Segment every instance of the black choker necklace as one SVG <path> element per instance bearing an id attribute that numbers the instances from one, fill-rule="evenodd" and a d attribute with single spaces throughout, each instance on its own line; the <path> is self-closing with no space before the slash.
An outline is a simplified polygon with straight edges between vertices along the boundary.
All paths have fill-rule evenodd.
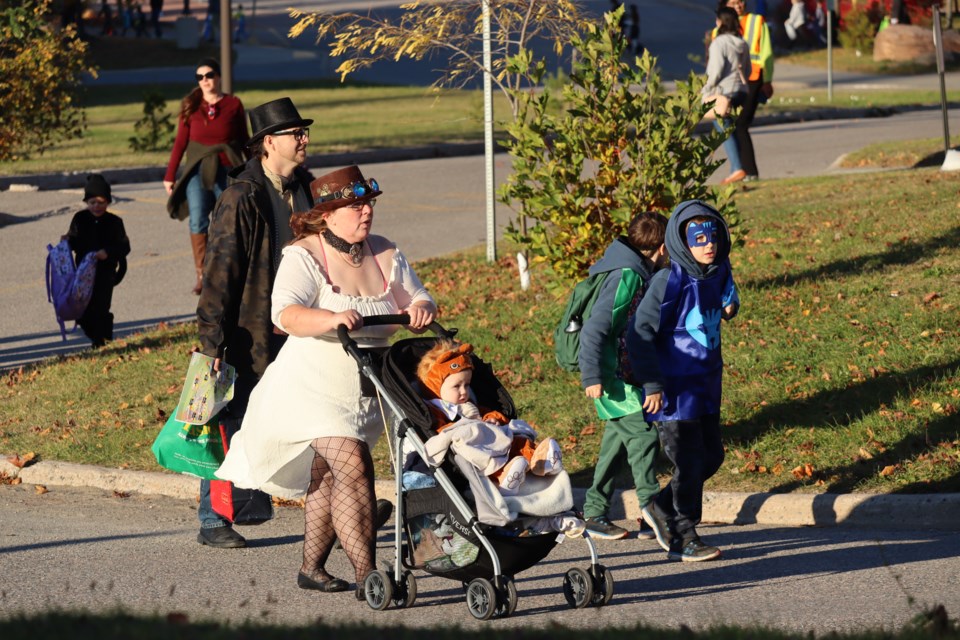
<path id="1" fill-rule="evenodd" d="M 363 242 L 350 243 L 336 235 L 328 228 L 324 228 L 321 232 L 323 237 L 331 247 L 342 253 L 349 255 L 350 259 L 354 265 L 359 265 L 363 259 Z"/>

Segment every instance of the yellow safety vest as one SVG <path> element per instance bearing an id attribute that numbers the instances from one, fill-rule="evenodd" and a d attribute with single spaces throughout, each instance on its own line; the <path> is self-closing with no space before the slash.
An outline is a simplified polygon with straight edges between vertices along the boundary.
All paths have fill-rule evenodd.
<path id="1" fill-rule="evenodd" d="M 749 13 L 740 17 L 741 29 L 744 39 L 748 44 L 751 63 L 751 73 L 748 80 L 753 81 L 760 79 L 763 69 L 763 62 L 760 57 L 763 28 L 765 25 L 764 19 L 761 15 Z"/>

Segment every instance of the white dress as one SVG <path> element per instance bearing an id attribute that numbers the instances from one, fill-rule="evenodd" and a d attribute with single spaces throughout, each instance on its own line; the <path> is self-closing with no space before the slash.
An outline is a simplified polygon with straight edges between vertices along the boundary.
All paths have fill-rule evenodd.
<path id="1" fill-rule="evenodd" d="M 361 397 L 360 375 L 356 361 L 345 352 L 334 331 L 317 337 L 290 336 L 253 391 L 240 430 L 232 439 L 228 454 L 216 475 L 243 488 L 256 488 L 278 497 L 295 498 L 304 495 L 308 487 L 314 452 L 310 445 L 317 438 L 334 436 L 360 439 L 372 448 L 384 428 L 377 398 Z M 283 257 L 276 276 L 271 302 L 273 322 L 282 329 L 278 316 L 286 307 L 295 304 L 338 312 L 353 308 L 365 316 L 399 313 L 414 301 L 433 301 L 401 252 L 396 249 L 388 273 L 380 265 L 385 281 L 385 290 L 378 296 L 348 296 L 335 291 L 324 271 L 307 250 L 299 246 L 289 246 L 283 249 Z M 375 326 L 350 332 L 360 347 L 385 347 L 398 326 Z"/>

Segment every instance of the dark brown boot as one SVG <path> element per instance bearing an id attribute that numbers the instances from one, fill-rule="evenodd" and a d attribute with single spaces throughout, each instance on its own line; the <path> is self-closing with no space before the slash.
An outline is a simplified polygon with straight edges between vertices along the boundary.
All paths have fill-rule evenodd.
<path id="1" fill-rule="evenodd" d="M 190 236 L 195 264 L 195 268 L 197 277 L 196 282 L 192 290 L 195 295 L 201 294 L 202 284 L 203 268 L 207 239 L 206 233 L 196 234 L 191 233 Z"/>

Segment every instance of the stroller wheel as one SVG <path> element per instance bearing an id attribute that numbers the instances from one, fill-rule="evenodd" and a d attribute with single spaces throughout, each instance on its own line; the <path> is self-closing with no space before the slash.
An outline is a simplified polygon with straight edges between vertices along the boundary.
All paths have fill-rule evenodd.
<path id="1" fill-rule="evenodd" d="M 572 568 L 565 574 L 563 582 L 563 590 L 566 601 L 571 608 L 579 609 L 588 606 L 592 602 L 594 597 L 593 590 L 593 579 L 587 572 L 579 568 Z"/>
<path id="2" fill-rule="evenodd" d="M 385 572 L 380 570 L 374 570 L 367 574 L 363 584 L 364 593 L 367 604 L 373 609 L 379 611 L 385 610 L 389 605 L 393 597 L 393 585 L 389 575 Z"/>
<path id="3" fill-rule="evenodd" d="M 467 605 L 471 615 L 478 620 L 488 620 L 492 618 L 497 609 L 497 596 L 492 583 L 488 580 L 484 578 L 476 578 L 470 582 L 467 588 L 466 597 Z"/>
<path id="4" fill-rule="evenodd" d="M 498 598 L 497 617 L 509 617 L 515 612 L 518 600 L 517 592 L 514 580 L 512 576 L 502 576 L 500 586 L 497 590 Z"/>
<path id="5" fill-rule="evenodd" d="M 417 584 L 414 575 L 408 571 L 403 571 L 402 576 L 403 584 L 397 586 L 394 591 L 393 600 L 394 604 L 399 608 L 408 608 L 413 606 L 417 596 Z"/>
<path id="6" fill-rule="evenodd" d="M 602 565 L 598 564 L 593 566 L 588 570 L 593 580 L 593 587 L 594 593 L 592 603 L 595 606 L 603 606 L 609 603 L 613 596 L 614 590 L 614 580 L 611 571 Z"/>

